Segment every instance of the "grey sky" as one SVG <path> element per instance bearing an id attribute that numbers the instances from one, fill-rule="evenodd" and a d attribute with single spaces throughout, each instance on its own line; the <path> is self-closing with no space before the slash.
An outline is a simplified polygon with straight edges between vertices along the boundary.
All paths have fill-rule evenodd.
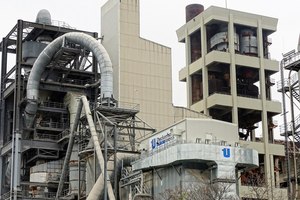
<path id="1" fill-rule="evenodd" d="M 184 45 L 177 42 L 176 30 L 185 23 L 185 6 L 192 3 L 201 3 L 206 8 L 212 5 L 225 7 L 225 0 L 144 0 L 140 0 L 141 12 L 141 36 L 172 48 L 173 76 L 173 101 L 175 105 L 186 105 L 185 85 L 178 82 L 178 72 L 185 64 L 185 60 Z M 100 32 L 100 8 L 107 0 L 87 0 L 83 1 L 73 0 L 53 0 L 49 1 L 41 0 L 10 0 L 2 2 L 0 16 L 0 37 L 4 37 L 16 23 L 18 19 L 34 21 L 38 11 L 44 8 L 49 10 L 54 20 L 64 21 L 73 27 L 84 30 Z M 272 59 L 280 60 L 283 53 L 296 48 L 300 31 L 299 16 L 300 0 L 294 0 L 276 1 L 274 0 L 227 0 L 228 8 L 278 18 L 279 20 L 278 27 L 278 31 L 271 36 L 273 44 L 270 49 Z M 277 99 L 281 101 L 281 96 L 278 95 Z M 273 77 L 279 80 L 279 75 Z"/>

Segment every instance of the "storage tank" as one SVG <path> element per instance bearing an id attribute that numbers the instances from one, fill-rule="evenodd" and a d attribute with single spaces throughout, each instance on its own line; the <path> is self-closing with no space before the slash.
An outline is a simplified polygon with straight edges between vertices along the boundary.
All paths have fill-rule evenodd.
<path id="1" fill-rule="evenodd" d="M 219 32 L 212 36 L 210 40 L 210 49 L 213 50 L 224 51 L 228 51 L 229 45 L 228 30 L 228 26 L 227 24 L 219 27 Z M 234 48 L 236 52 L 239 52 L 239 37 L 235 30 L 234 37 Z"/>
<path id="2" fill-rule="evenodd" d="M 210 46 L 211 50 L 226 51 L 227 51 L 228 47 L 228 29 L 227 25 L 221 26 L 219 32 L 212 36 L 210 40 Z"/>
<path id="3" fill-rule="evenodd" d="M 198 15 L 202 12 L 204 11 L 204 6 L 200 4 L 189 4 L 191 5 L 187 5 L 186 8 L 186 22 L 190 21 L 192 19 Z"/>
<path id="4" fill-rule="evenodd" d="M 257 45 L 257 37 L 255 35 L 253 30 L 249 29 L 243 29 L 242 31 L 241 29 L 240 40 L 240 49 L 241 53 L 249 55 L 256 55 L 258 54 Z"/>

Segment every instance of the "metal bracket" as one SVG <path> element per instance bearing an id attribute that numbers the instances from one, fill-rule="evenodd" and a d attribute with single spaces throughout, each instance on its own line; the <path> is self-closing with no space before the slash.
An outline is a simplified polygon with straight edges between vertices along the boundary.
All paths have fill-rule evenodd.
<path id="1" fill-rule="evenodd" d="M 181 176 L 181 170 L 179 171 L 172 163 L 171 166 L 175 169 L 179 176 Z"/>
<path id="2" fill-rule="evenodd" d="M 162 178 L 158 172 L 154 167 L 153 169 L 157 174 L 160 179 L 161 181 L 162 179 Z"/>

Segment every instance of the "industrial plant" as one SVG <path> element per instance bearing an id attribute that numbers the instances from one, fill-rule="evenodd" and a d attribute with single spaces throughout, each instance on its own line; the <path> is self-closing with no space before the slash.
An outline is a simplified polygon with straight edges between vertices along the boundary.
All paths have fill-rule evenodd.
<path id="1" fill-rule="evenodd" d="M 277 125 L 273 117 L 283 112 L 281 103 L 272 99 L 275 82 L 271 76 L 281 70 L 299 71 L 299 52 L 289 52 L 281 63 L 270 58 L 271 35 L 276 31 L 278 19 L 214 6 L 205 9 L 201 4 L 186 5 L 186 23 L 176 31 L 179 42 L 185 44 L 186 65 L 179 71 L 179 80 L 186 83 L 187 93 L 187 108 L 172 105 L 172 81 L 171 48 L 140 37 L 140 15 L 139 0 L 108 0 L 101 9 L 101 34 L 73 28 L 64 22 L 54 24 L 50 13 L 47 9 L 40 10 L 34 22 L 19 20 L 0 43 L 1 58 L 0 161 L 0 200 L 55 199 L 119 200 L 166 199 L 175 192 L 179 194 L 178 199 L 218 199 L 233 199 L 297 199 L 298 179 L 296 152 L 299 139 L 297 132 L 300 124 L 298 118 L 289 124 L 286 119 L 281 132 L 287 139 L 295 138 L 289 142 L 275 140 L 274 129 Z M 299 101 L 298 74 L 281 79 L 276 89 L 281 92 L 284 99 L 288 93 Z M 206 192 L 222 186 L 223 192 L 211 192 L 212 198 L 205 197 Z"/>

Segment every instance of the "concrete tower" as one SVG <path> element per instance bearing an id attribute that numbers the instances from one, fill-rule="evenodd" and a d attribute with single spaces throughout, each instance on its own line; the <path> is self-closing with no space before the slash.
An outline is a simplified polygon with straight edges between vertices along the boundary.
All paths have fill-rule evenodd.
<path id="1" fill-rule="evenodd" d="M 273 131 L 274 125 L 272 117 L 281 113 L 281 105 L 278 101 L 273 101 L 271 95 L 271 87 L 275 84 L 270 77 L 278 71 L 279 62 L 270 59 L 268 46 L 271 44 L 269 35 L 276 31 L 277 24 L 278 20 L 274 18 L 263 16 L 222 8 L 212 6 L 205 10 L 202 5 L 194 4 L 186 7 L 186 23 L 177 30 L 178 41 L 185 43 L 186 53 L 186 66 L 181 69 L 179 73 L 180 81 L 186 82 L 188 107 L 192 109 L 203 113 L 212 116 L 212 118 L 233 123 L 238 124 L 239 130 L 240 144 L 255 149 L 259 152 L 259 159 L 260 167 L 257 173 L 273 188 L 278 187 L 280 183 L 278 171 L 273 169 L 278 168 L 278 159 L 284 155 L 284 149 L 282 145 L 274 144 L 274 140 Z M 241 194 L 246 190 L 246 182 L 242 182 L 240 190 Z M 244 179 L 248 180 L 246 173 Z"/>

